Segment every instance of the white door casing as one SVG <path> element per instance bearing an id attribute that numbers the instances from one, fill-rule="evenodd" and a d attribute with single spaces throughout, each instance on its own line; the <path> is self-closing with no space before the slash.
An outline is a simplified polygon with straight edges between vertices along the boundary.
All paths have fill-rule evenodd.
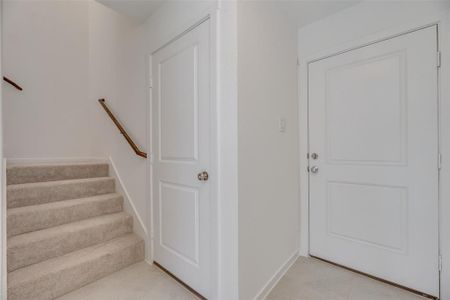
<path id="1" fill-rule="evenodd" d="M 310 173 L 310 254 L 434 296 L 439 296 L 438 241 L 438 109 L 436 56 L 437 50 L 436 25 L 309 63 L 309 153 L 318 153 L 318 159 L 310 159 L 310 167 L 318 166 L 318 173 Z"/>
<path id="2" fill-rule="evenodd" d="M 210 28 L 208 19 L 159 50 L 152 55 L 152 112 L 153 194 L 154 260 L 202 295 L 208 298 L 210 290 L 210 257 L 211 253 L 210 210 L 211 190 L 209 181 L 199 181 L 198 174 L 203 171 L 208 171 L 211 163 L 210 94 Z"/>

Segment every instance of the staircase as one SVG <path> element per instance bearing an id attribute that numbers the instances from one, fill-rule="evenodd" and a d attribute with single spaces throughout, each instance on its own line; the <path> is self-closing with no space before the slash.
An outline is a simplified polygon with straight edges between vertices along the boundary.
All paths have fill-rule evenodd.
<path id="1" fill-rule="evenodd" d="M 78 163 L 67 165 L 55 165 L 15 166 L 7 168 L 7 236 L 8 300 L 44 300 L 56 298 L 134 263 L 144 259 L 144 241 L 133 233 L 133 218 L 123 211 L 123 197 L 115 192 L 115 180 L 109 176 L 108 163 Z"/>

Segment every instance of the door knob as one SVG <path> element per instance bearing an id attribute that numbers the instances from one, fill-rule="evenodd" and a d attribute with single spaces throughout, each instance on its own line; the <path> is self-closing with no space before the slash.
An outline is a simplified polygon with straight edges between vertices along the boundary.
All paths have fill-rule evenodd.
<path id="1" fill-rule="evenodd" d="M 207 171 L 203 171 L 197 174 L 199 175 L 197 176 L 199 181 L 207 181 L 209 179 L 209 175 Z"/>
<path id="2" fill-rule="evenodd" d="M 310 169 L 311 173 L 318 173 L 319 168 L 317 167 L 319 166 L 312 166 Z"/>

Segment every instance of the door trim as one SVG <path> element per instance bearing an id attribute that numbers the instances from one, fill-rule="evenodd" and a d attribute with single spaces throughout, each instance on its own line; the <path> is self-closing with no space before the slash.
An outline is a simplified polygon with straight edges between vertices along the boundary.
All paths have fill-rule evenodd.
<path id="1" fill-rule="evenodd" d="M 147 74 L 147 97 L 148 101 L 147 116 L 148 142 L 147 147 L 149 154 L 147 161 L 147 178 L 149 181 L 146 185 L 146 198 L 150 200 L 147 203 L 147 228 L 149 228 L 149 244 L 145 246 L 149 249 L 146 262 L 154 265 L 171 274 L 157 263 L 154 259 L 154 231 L 153 208 L 154 204 L 153 191 L 153 173 L 152 132 L 153 127 L 152 118 L 152 56 L 159 50 L 182 37 L 205 22 L 209 20 L 210 36 L 210 97 L 211 101 L 210 106 L 210 126 L 211 130 L 210 143 L 210 160 L 211 164 L 209 169 L 210 199 L 211 204 L 210 209 L 210 275 L 212 279 L 209 291 L 208 299 L 216 299 L 220 297 L 219 292 L 220 269 L 218 248 L 219 238 L 219 216 L 222 212 L 218 210 L 219 205 L 218 200 L 220 196 L 218 192 L 219 173 L 218 162 L 218 102 L 217 87 L 218 81 L 216 67 L 218 59 L 217 56 L 217 45 L 219 38 L 217 33 L 219 8 L 215 8 L 207 11 L 207 12 L 198 16 L 188 24 L 181 27 L 178 33 L 172 35 L 167 39 L 159 44 L 147 57 L 147 63 L 148 67 Z M 183 283 L 188 289 L 198 294 L 195 290 Z M 175 277 L 177 281 L 182 282 L 182 280 Z"/>
<path id="2" fill-rule="evenodd" d="M 309 175 L 307 170 L 308 164 L 307 154 L 309 150 L 309 123 L 308 88 L 309 84 L 308 65 L 315 61 L 359 48 L 432 26 L 437 26 L 438 33 L 438 49 L 442 55 L 442 65 L 438 70 L 438 111 L 439 151 L 443 157 L 439 178 L 439 251 L 443 262 L 440 274 L 440 299 L 450 300 L 450 286 L 444 282 L 450 282 L 450 203 L 444 199 L 450 199 L 450 185 L 440 184 L 440 182 L 450 182 L 450 84 L 444 85 L 439 82 L 450 82 L 450 11 L 443 14 L 428 17 L 422 20 L 416 21 L 372 34 L 360 39 L 308 56 L 302 56 L 299 48 L 298 82 L 299 90 L 299 153 L 300 157 L 299 172 L 300 183 L 299 206 L 300 210 L 299 233 L 300 237 L 299 255 L 309 257 L 309 240 L 310 236 L 309 221 Z"/>

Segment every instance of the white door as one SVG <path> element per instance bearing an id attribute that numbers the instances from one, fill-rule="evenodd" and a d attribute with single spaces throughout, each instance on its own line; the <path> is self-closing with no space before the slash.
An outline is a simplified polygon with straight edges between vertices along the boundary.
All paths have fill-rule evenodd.
<path id="1" fill-rule="evenodd" d="M 152 57 L 152 144 L 153 166 L 153 213 L 154 235 L 154 260 L 193 289 L 205 297 L 209 297 L 210 274 L 210 184 L 203 172 L 208 172 L 210 167 L 210 112 L 210 46 L 209 21 L 206 21 L 156 52 Z"/>
<path id="2" fill-rule="evenodd" d="M 437 28 L 433 26 L 336 55 L 309 64 L 309 117 L 310 127 L 309 154 L 310 176 L 310 254 L 406 287 L 434 296 L 439 296 L 438 245 L 438 133 L 437 77 Z"/>

